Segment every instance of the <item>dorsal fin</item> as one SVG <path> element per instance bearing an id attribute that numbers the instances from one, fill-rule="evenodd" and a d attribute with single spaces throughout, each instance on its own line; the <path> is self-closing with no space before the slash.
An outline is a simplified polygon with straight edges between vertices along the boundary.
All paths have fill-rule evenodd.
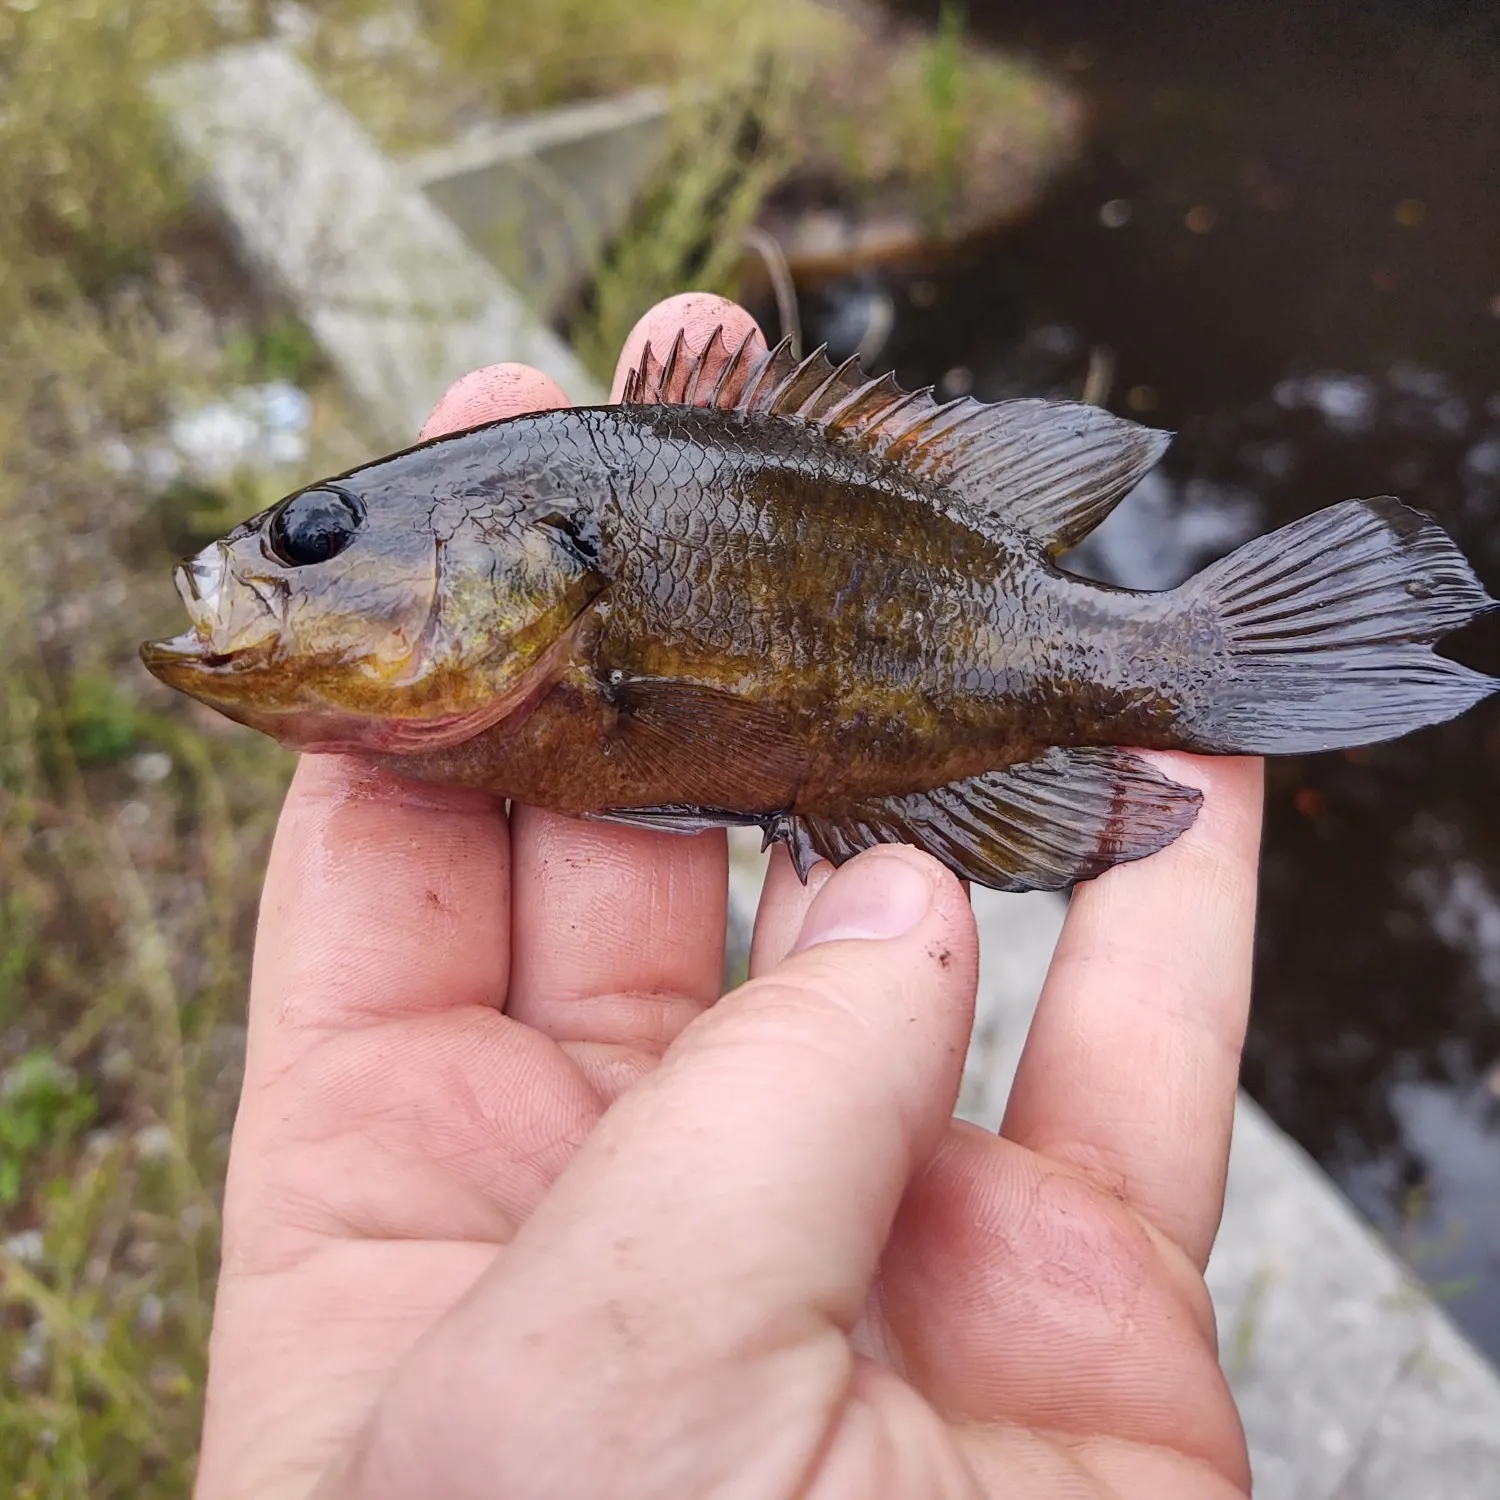
<path id="1" fill-rule="evenodd" d="M 890 374 L 868 380 L 852 358 L 835 367 L 822 348 L 798 361 L 787 339 L 767 352 L 757 349 L 750 333 L 731 351 L 718 328 L 697 355 L 688 352 L 680 332 L 663 362 L 649 345 L 626 383 L 622 403 L 713 406 L 723 410 L 806 421 L 960 495 L 981 525 L 986 521 L 1031 533 L 1055 555 L 1073 546 L 1097 525 L 1161 458 L 1171 435 L 1141 426 L 1092 405 L 1027 398 L 986 405 L 969 397 L 939 404 L 930 388 L 904 393 Z"/>

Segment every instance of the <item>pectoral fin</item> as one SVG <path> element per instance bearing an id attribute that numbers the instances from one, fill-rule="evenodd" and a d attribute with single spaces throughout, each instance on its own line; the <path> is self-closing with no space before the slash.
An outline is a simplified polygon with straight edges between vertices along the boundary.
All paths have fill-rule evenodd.
<path id="1" fill-rule="evenodd" d="M 806 771 L 807 753 L 794 727 L 778 711 L 744 697 L 707 685 L 640 675 L 607 680 L 598 690 L 615 714 L 607 751 L 628 768 L 632 785 L 672 789 L 671 811 L 680 817 L 696 817 L 701 822 L 705 811 L 720 823 L 731 814 L 717 814 L 720 808 L 774 809 L 787 806 Z M 658 816 L 660 808 L 613 810 L 622 814 Z M 759 824 L 767 814 L 760 813 L 743 821 Z"/>
<path id="2" fill-rule="evenodd" d="M 764 826 L 765 816 L 683 804 L 669 804 L 658 806 L 623 808 L 583 814 L 586 820 L 684 835 L 694 835 L 718 828 Z"/>
<path id="3" fill-rule="evenodd" d="M 1142 858 L 1161 849 L 1192 824 L 1202 797 L 1198 791 L 1166 779 L 1130 752 L 1105 748 L 1055 749 L 1035 760 L 929 791 L 870 802 L 836 817 L 789 813 L 768 826 L 768 837 L 784 840 L 802 879 L 819 857 L 838 865 L 864 849 L 886 842 L 904 842 L 926 851 L 960 877 L 1002 891 L 1054 890 L 1097 875 L 1115 864 Z"/>

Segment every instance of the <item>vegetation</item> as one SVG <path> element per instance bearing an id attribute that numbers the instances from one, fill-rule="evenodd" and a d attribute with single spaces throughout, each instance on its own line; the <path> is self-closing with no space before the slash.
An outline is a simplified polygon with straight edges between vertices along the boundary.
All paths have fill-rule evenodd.
<path id="1" fill-rule="evenodd" d="M 744 233 L 768 204 L 818 205 L 855 217 L 871 206 L 903 212 L 938 233 L 984 222 L 985 202 L 1009 211 L 1069 147 L 1072 128 L 1054 83 L 1028 64 L 971 47 L 962 0 L 945 0 L 932 35 L 901 27 L 861 0 L 506 0 L 423 0 L 421 34 L 391 23 L 385 0 L 330 0 L 302 44 L 327 85 L 394 154 L 410 154 L 481 121 L 652 87 L 664 92 L 670 109 L 669 142 L 641 211 L 610 250 L 593 293 L 574 312 L 570 333 L 596 374 L 607 379 L 618 343 L 635 316 L 621 316 L 618 286 L 633 307 L 688 283 L 731 291 L 744 255 Z M 510 265 L 519 226 L 498 226 L 497 260 Z"/>
<path id="2" fill-rule="evenodd" d="M 139 670 L 134 643 L 175 611 L 165 572 L 174 548 L 211 521 L 120 462 L 154 438 L 176 409 L 234 381 L 312 372 L 301 330 L 250 300 L 178 178 L 142 85 L 152 67 L 230 35 L 201 0 L 52 0 L 0 6 L 0 534 L 5 537 L 0 659 L 0 1389 L 0 1492 L 22 1498 L 184 1496 L 190 1486 L 216 1243 L 216 1197 L 235 1088 L 246 952 L 257 879 L 288 758 L 245 735 L 206 732 Z M 191 504 L 230 508 L 234 500 L 200 485 Z"/>
<path id="3" fill-rule="evenodd" d="M 1055 131 L 1052 87 L 1040 74 L 1019 60 L 980 52 L 968 45 L 963 0 L 944 0 L 936 33 L 927 38 L 898 29 L 869 6 L 815 0 L 561 0 L 512 0 L 498 9 L 486 0 L 426 0 L 429 29 L 452 67 L 471 82 L 466 108 L 480 100 L 496 113 L 515 113 L 652 85 L 673 91 L 679 108 L 691 114 L 728 85 L 733 88 L 748 58 L 792 83 L 783 123 L 797 143 L 796 175 L 836 174 L 843 190 L 861 197 L 906 185 L 924 191 L 936 177 L 947 208 L 963 177 L 981 166 L 1001 141 L 1008 152 L 1025 151 L 1034 136 Z"/>

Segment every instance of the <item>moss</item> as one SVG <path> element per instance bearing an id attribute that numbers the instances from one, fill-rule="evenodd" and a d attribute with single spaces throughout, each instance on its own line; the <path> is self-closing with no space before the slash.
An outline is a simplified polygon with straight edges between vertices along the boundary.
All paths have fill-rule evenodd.
<path id="1" fill-rule="evenodd" d="M 30 1169 L 41 1157 L 62 1157 L 74 1143 L 80 1131 L 94 1118 L 98 1106 L 89 1088 L 75 1070 L 59 1062 L 47 1048 L 32 1048 L 0 1075 L 0 1206 L 15 1205 Z"/>
<path id="2" fill-rule="evenodd" d="M 111 676 L 96 670 L 85 670 L 74 675 L 69 682 L 62 719 L 72 755 L 80 767 L 94 767 L 119 762 L 137 748 L 138 729 L 135 705 L 119 688 Z"/>

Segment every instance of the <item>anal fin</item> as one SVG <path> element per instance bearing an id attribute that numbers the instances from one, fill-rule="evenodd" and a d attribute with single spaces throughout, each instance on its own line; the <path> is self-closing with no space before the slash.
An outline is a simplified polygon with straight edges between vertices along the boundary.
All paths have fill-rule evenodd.
<path id="1" fill-rule="evenodd" d="M 802 879 L 819 857 L 838 865 L 865 849 L 884 842 L 906 842 L 934 856 L 957 876 L 1000 891 L 1056 890 L 1097 875 L 1116 864 L 1142 858 L 1163 848 L 1193 823 L 1202 797 L 1197 790 L 1166 779 L 1129 751 L 1105 748 L 1055 749 L 1032 761 L 928 791 L 871 801 L 835 817 L 790 813 L 769 826 L 768 837 L 784 840 Z"/>

